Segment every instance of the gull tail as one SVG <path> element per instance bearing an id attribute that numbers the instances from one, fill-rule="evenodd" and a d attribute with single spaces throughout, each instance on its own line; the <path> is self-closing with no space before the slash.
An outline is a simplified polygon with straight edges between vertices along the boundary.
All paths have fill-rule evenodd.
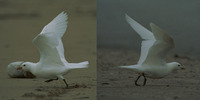
<path id="1" fill-rule="evenodd" d="M 68 65 L 70 69 L 84 68 L 88 68 L 89 62 L 87 61 L 83 61 L 85 62 L 77 63 L 69 63 Z"/>
<path id="2" fill-rule="evenodd" d="M 131 69 L 135 69 L 139 66 L 135 65 L 130 65 L 126 66 L 119 66 L 119 68 L 124 68 Z"/>

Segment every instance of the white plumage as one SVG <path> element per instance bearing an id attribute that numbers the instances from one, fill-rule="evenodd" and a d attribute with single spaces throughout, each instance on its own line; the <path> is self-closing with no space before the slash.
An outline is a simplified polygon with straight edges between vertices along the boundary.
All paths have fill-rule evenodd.
<path id="1" fill-rule="evenodd" d="M 18 61 L 10 63 L 7 67 L 7 72 L 9 76 L 9 77 L 14 78 L 34 78 L 35 77 L 31 72 L 19 70 L 15 70 L 18 69 L 21 65 L 21 63 L 22 65 L 24 61 Z"/>
<path id="2" fill-rule="evenodd" d="M 124 66 L 120 66 L 121 68 L 125 68 L 132 69 L 135 71 L 139 74 L 139 76 L 135 82 L 136 86 L 137 84 L 138 86 L 137 81 L 142 75 L 145 79 L 145 80 L 143 84 L 144 86 L 146 83 L 146 78 L 144 77 L 157 78 L 161 78 L 167 75 L 171 72 L 175 70 L 182 69 L 184 69 L 180 64 L 176 62 L 166 63 L 165 58 L 166 54 L 173 48 L 174 48 L 174 42 L 172 38 L 170 36 L 157 26 L 155 24 L 151 23 L 150 24 L 152 31 L 152 32 L 148 30 L 131 18 L 127 15 L 125 15 L 126 20 L 130 25 L 138 34 L 143 40 L 142 42 L 141 49 L 141 55 L 139 60 L 137 64 L 135 65 Z"/>
<path id="3" fill-rule="evenodd" d="M 59 79 L 57 78 L 63 79 L 67 87 L 68 85 L 62 75 L 65 75 L 70 69 L 83 68 L 87 68 L 89 63 L 87 61 L 79 63 L 68 63 L 65 58 L 64 53 L 64 49 L 63 44 L 61 39 L 65 32 L 67 28 L 67 14 L 63 12 L 61 12 L 58 16 L 54 18 L 51 22 L 44 27 L 40 34 L 37 35 L 33 40 L 34 45 L 36 46 L 40 53 L 40 59 L 38 63 L 26 62 L 22 64 L 22 69 L 25 71 L 29 71 L 33 73 L 36 77 L 47 78 L 49 78 L 50 79 L 45 82 L 49 82 L 51 81 Z M 55 78 L 57 79 L 52 79 Z"/>

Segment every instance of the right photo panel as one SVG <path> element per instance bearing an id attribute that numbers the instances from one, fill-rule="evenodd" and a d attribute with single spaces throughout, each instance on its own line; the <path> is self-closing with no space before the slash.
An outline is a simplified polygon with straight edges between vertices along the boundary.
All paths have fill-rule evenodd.
<path id="1" fill-rule="evenodd" d="M 199 42 L 200 44 L 200 12 L 200 2 L 196 0 L 187 1 L 187 0 L 146 0 L 97 0 L 97 77 L 97 99 L 100 100 L 190 100 L 198 100 L 200 97 L 200 49 Z"/>

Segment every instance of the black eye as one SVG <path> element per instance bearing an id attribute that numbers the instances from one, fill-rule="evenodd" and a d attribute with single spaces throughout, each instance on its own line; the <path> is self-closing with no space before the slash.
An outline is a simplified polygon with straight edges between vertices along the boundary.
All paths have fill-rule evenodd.
<path id="1" fill-rule="evenodd" d="M 177 65 L 180 66 L 182 65 Z"/>
<path id="2" fill-rule="evenodd" d="M 22 65 L 25 66 L 27 65 Z"/>

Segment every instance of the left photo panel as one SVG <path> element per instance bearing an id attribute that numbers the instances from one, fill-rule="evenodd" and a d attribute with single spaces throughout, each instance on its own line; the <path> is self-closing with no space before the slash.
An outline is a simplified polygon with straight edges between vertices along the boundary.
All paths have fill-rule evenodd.
<path id="1" fill-rule="evenodd" d="M 27 100 L 32 99 L 36 100 L 40 99 L 49 100 L 74 100 L 78 99 L 89 100 L 96 100 L 97 95 L 96 92 L 96 79 L 97 81 L 96 63 L 97 59 L 96 54 L 97 53 L 96 46 L 96 0 L 61 0 L 57 1 L 53 0 L 28 0 L 19 0 L 15 1 L 11 0 L 2 0 L 0 3 L 0 75 L 0 100 Z"/>

